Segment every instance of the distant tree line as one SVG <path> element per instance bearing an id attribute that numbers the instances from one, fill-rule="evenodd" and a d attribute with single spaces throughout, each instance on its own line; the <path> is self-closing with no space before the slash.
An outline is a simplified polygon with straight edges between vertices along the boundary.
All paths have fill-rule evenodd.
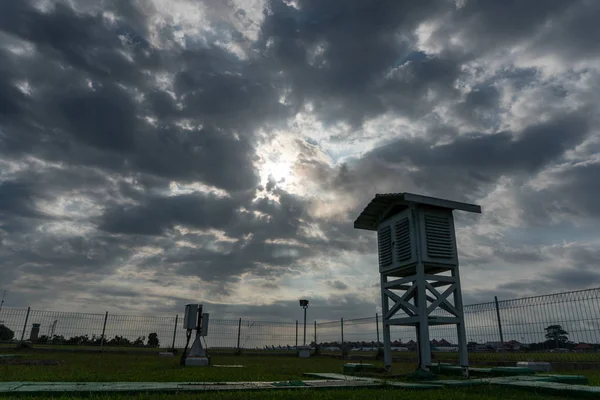
<path id="1" fill-rule="evenodd" d="M 556 349 L 565 349 L 572 350 L 576 348 L 577 344 L 569 340 L 568 333 L 563 329 L 561 325 L 549 325 L 545 330 L 545 341 L 525 344 L 521 343 L 517 351 L 533 352 Z M 90 337 L 87 335 L 73 336 L 66 339 L 63 335 L 41 335 L 33 343 L 42 344 L 69 345 L 98 346 L 101 344 L 101 337 L 96 335 Z M 139 336 L 135 340 L 131 340 L 123 336 L 117 335 L 112 338 L 105 338 L 104 344 L 108 346 L 125 346 L 158 348 L 160 344 L 157 333 L 154 332 L 149 334 L 147 338 L 144 336 Z M 342 345 L 339 341 L 315 343 L 314 341 L 310 343 L 310 347 L 337 347 L 345 351 L 358 347 L 374 348 L 383 346 L 383 342 L 367 341 L 345 341 Z M 0 323 L 0 341 L 11 341 L 15 339 L 15 333 L 9 328 Z M 392 342 L 392 346 L 399 347 L 407 347 L 411 348 L 416 347 L 416 343 L 412 342 L 406 343 L 402 343 L 402 341 L 396 340 Z M 481 345 L 475 342 L 468 342 L 469 351 L 477 351 Z M 497 349 L 491 345 L 486 350 L 493 351 L 497 351 Z M 595 349 L 600 349 L 600 344 L 590 344 Z M 508 346 L 505 350 L 510 351 L 514 350 Z M 514 341 L 510 341 L 505 343 L 509 345 Z M 292 348 L 290 345 L 285 347 Z"/>
<path id="2" fill-rule="evenodd" d="M 54 335 L 51 337 L 47 335 L 41 335 L 33 342 L 38 344 L 83 345 L 90 345 L 88 346 L 100 345 L 102 340 L 101 336 L 94 335 L 90 338 L 88 335 L 74 336 L 66 338 L 62 335 Z M 140 336 L 136 339 L 132 341 L 125 337 L 117 335 L 111 339 L 105 338 L 104 344 L 110 346 L 122 346 L 145 347 L 158 348 L 160 344 L 157 333 L 154 332 L 149 334 L 147 338 L 144 336 Z M 10 341 L 14 339 L 14 332 L 9 328 L 3 325 L 0 325 L 0 341 Z"/>

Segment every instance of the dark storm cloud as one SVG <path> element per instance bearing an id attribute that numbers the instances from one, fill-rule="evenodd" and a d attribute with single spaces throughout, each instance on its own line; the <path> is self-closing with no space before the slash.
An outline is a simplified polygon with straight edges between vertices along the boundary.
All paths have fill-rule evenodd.
<path id="1" fill-rule="evenodd" d="M 68 127 L 75 135 L 84 142 L 92 146 L 102 149 L 127 152 L 132 150 L 134 145 L 134 137 L 136 129 L 135 107 L 130 97 L 113 87 L 114 88 L 103 88 L 91 93 L 71 94 L 59 105 Z"/>
<path id="2" fill-rule="evenodd" d="M 252 60 L 245 63 L 238 62 L 236 56 L 218 48 L 210 48 L 205 50 L 185 51 L 181 55 L 181 59 L 183 70 L 176 75 L 174 84 L 175 94 L 184 100 L 183 116 L 190 116 L 197 119 L 201 119 L 207 123 L 238 130 L 242 133 L 248 129 L 248 124 L 264 121 L 262 117 L 270 116 L 273 124 L 278 117 L 284 117 L 287 113 L 285 107 L 279 103 L 280 90 L 276 86 L 278 80 L 276 76 L 266 78 L 260 64 Z"/>
<path id="3" fill-rule="evenodd" d="M 549 0 L 542 5 L 536 2 L 525 2 L 517 0 L 512 0 L 499 3 L 493 0 L 486 0 L 482 1 L 468 1 L 454 12 L 446 14 L 447 17 L 433 35 L 438 40 L 448 46 L 455 33 L 460 33 L 467 51 L 474 56 L 482 56 L 490 52 L 527 40 L 540 31 L 544 24 L 550 20 L 554 20 L 571 7 L 576 6 L 586 1 L 578 1 L 566 2 L 558 0 Z"/>
<path id="4" fill-rule="evenodd" d="M 209 185 L 224 189 L 228 191 L 241 191 L 254 188 L 259 182 L 253 165 L 254 161 L 254 143 L 247 137 L 236 138 L 233 132 L 221 129 L 216 126 L 207 126 L 199 130 L 191 131 L 179 128 L 160 128 L 154 129 L 148 128 L 144 136 L 140 135 L 136 150 L 131 159 L 131 169 L 174 180 L 191 181 L 199 180 Z"/>
<path id="5" fill-rule="evenodd" d="M 28 0 L 17 2 L 4 2 L 0 9 L 0 30 L 36 44 L 37 49 L 48 59 L 57 61 L 79 70 L 85 71 L 99 78 L 104 78 L 122 82 L 140 81 L 143 76 L 138 65 L 129 62 L 125 56 L 117 50 L 131 50 L 124 47 L 116 32 L 110 28 L 100 14 L 88 15 L 78 13 L 67 5 L 59 2 L 53 4 L 52 12 L 44 13 L 34 8 Z"/>
<path id="6" fill-rule="evenodd" d="M 284 300 L 273 304 L 265 305 L 235 304 L 227 304 L 205 301 L 203 304 L 206 310 L 219 318 L 232 320 L 242 317 L 245 323 L 247 320 L 266 321 L 284 321 L 291 322 L 297 319 L 300 321 L 303 317 L 302 310 L 298 305 L 298 300 Z M 343 296 L 316 296 L 309 299 L 310 305 L 307 311 L 307 320 L 312 321 L 316 320 L 321 322 L 328 321 L 335 321 L 339 324 L 340 318 L 348 318 L 352 316 L 375 316 L 376 304 L 366 300 L 349 295 Z M 185 308 L 186 301 L 179 298 L 172 297 L 177 304 L 173 307 L 167 307 L 159 304 L 156 313 L 172 314 L 174 310 L 181 310 Z M 309 335 L 307 331 L 307 341 L 309 341 Z"/>
<path id="7" fill-rule="evenodd" d="M 141 298 L 144 294 L 136 288 L 127 288 L 105 287 L 97 287 L 87 291 L 88 293 L 98 295 L 104 297 L 119 298 L 115 300 L 132 299 Z M 110 305 L 110 303 L 106 303 L 106 305 Z"/>
<path id="8" fill-rule="evenodd" d="M 268 290 L 278 290 L 279 288 L 279 286 L 275 284 L 270 283 L 266 283 L 259 286 L 262 288 Z"/>
<path id="9" fill-rule="evenodd" d="M 99 281 L 115 273 L 118 268 L 135 253 L 135 242 L 120 240 L 105 236 L 86 233 L 75 236 L 64 235 L 58 228 L 50 232 L 44 227 L 37 228 L 31 224 L 24 224 L 24 228 L 28 228 L 32 231 L 4 236 L 0 226 L 0 281 L 10 283 L 6 288 L 11 292 L 10 296 L 13 307 L 21 307 L 34 304 L 39 307 L 47 301 L 57 300 L 57 296 L 64 297 L 73 296 L 87 291 L 86 282 Z"/>
<path id="10" fill-rule="evenodd" d="M 600 205 L 598 201 L 600 194 L 600 163 L 583 163 L 568 167 L 552 177 L 558 184 L 543 189 L 537 192 L 522 192 L 521 200 L 528 210 L 538 209 L 538 220 L 548 219 L 553 214 L 557 212 L 586 219 L 591 217 L 600 218 Z"/>
<path id="11" fill-rule="evenodd" d="M 348 285 L 339 280 L 334 280 L 336 281 L 326 281 L 327 285 L 336 290 L 344 290 L 348 289 Z"/>
<path id="12" fill-rule="evenodd" d="M 359 233 L 347 222 L 327 223 L 314 219 L 307 213 L 308 205 L 306 200 L 275 188 L 274 193 L 280 196 L 279 202 L 261 198 L 249 204 L 247 197 L 223 198 L 213 195 L 196 194 L 162 197 L 147 197 L 142 204 L 133 206 L 116 206 L 108 210 L 98 221 L 100 229 L 117 234 L 146 235 L 159 236 L 169 232 L 171 240 L 187 240 L 195 247 L 181 247 L 169 242 L 161 243 L 164 253 L 148 258 L 145 262 L 146 266 L 168 266 L 183 276 L 201 276 L 205 281 L 217 282 L 234 281 L 243 273 L 250 272 L 256 276 L 276 276 L 287 273 L 312 257 L 323 255 L 331 256 L 343 251 L 371 251 L 374 247 L 374 237 L 359 238 Z M 209 236 L 200 238 L 191 234 L 179 234 L 172 230 L 176 225 L 202 230 L 216 229 L 237 242 L 222 242 Z M 312 222 L 317 225 L 328 239 L 303 236 L 302 229 Z M 277 241 L 282 239 L 294 240 L 292 243 Z M 336 288 L 343 289 L 340 282 L 336 282 Z M 241 211 L 242 206 L 247 207 L 247 211 Z"/>
<path id="13" fill-rule="evenodd" d="M 200 276 L 207 281 L 223 282 L 237 279 L 243 272 L 251 272 L 256 275 L 275 276 L 289 271 L 290 267 L 315 254 L 315 250 L 308 247 L 309 241 L 298 233 L 305 223 L 303 218 L 308 218 L 304 202 L 295 196 L 282 192 L 279 203 L 263 199 L 248 204 L 248 198 L 222 198 L 211 195 L 187 195 L 147 198 L 143 205 L 111 208 L 99 221 L 99 228 L 112 233 L 144 235 L 162 235 L 168 231 L 177 238 L 193 242 L 194 246 L 181 248 L 171 243 L 161 243 L 165 253 L 148 258 L 144 264 L 150 266 L 169 266 L 186 276 Z M 219 242 L 217 238 L 209 241 L 200 240 L 194 235 L 178 235 L 170 230 L 176 225 L 202 230 L 215 229 L 223 232 L 228 238 L 237 239 L 235 243 Z M 297 240 L 299 244 L 276 243 L 266 241 L 286 238 Z M 217 245 L 219 249 L 209 248 L 209 244 Z M 243 205 L 248 206 L 248 211 L 240 210 Z M 264 214 L 257 217 L 254 211 Z"/>
<path id="14" fill-rule="evenodd" d="M 392 164 L 398 162 L 407 161 L 422 168 L 449 168 L 453 170 L 476 170 L 481 174 L 493 177 L 508 172 L 532 173 L 560 157 L 567 150 L 580 143 L 588 132 L 589 127 L 586 115 L 576 115 L 559 116 L 550 122 L 528 127 L 521 132 L 501 132 L 493 134 L 475 134 L 459 137 L 451 143 L 431 148 L 431 143 L 415 141 L 398 140 L 368 154 L 365 159 L 377 159 Z"/>
<path id="15" fill-rule="evenodd" d="M 165 259 L 181 260 L 181 267 L 197 277 L 198 273 L 193 257 L 160 237 L 177 223 L 201 229 L 230 224 L 236 210 L 251 199 L 244 191 L 254 188 L 258 182 L 254 167 L 254 132 L 260 121 L 276 122 L 277 116 L 286 114 L 278 102 L 279 91 L 259 67 L 216 47 L 191 51 L 174 46 L 169 53 L 151 47 L 143 38 L 144 14 L 138 8 L 114 4 L 118 21 L 113 24 L 94 11 L 90 14 L 75 11 L 65 4 L 58 3 L 47 12 L 39 12 L 27 2 L 4 2 L 0 7 L 0 38 L 9 46 L 33 45 L 33 51 L 24 56 L 0 45 L 3 61 L 0 65 L 0 152 L 4 160 L 19 165 L 31 156 L 44 161 L 57 163 L 61 168 L 40 165 L 20 171 L 17 178 L 0 186 L 2 214 L 0 258 L 4 282 L 33 275 L 60 277 L 88 273 L 96 277 L 109 276 L 138 252 L 137 247 L 159 245 L 172 251 Z M 100 227 L 112 235 L 96 232 L 73 236 L 67 232 L 55 236 L 46 229 L 49 217 L 39 212 L 36 199 L 55 200 L 60 195 L 107 208 Z M 234 198 L 214 199 L 209 196 L 177 196 L 169 201 L 155 193 L 167 191 L 169 180 L 200 182 L 234 192 Z M 207 276 L 227 277 L 252 266 L 238 256 L 231 256 L 233 267 L 218 264 L 225 254 L 205 252 L 199 262 L 216 266 L 217 272 L 207 272 Z M 294 257 L 275 248 L 266 251 L 260 240 L 253 247 L 256 261 L 290 260 Z M 163 73 L 174 78 L 175 99 L 156 85 L 152 73 Z M 62 217 L 60 221 L 88 227 L 89 216 L 80 214 L 75 217 Z M 65 279 L 52 279 L 53 286 L 76 288 Z M 26 95 L 14 85 L 26 81 L 32 91 Z M 261 221 L 250 221 L 244 231 L 250 231 Z M 159 120 L 155 125 L 143 120 L 147 116 Z M 184 117 L 187 127 L 175 125 Z M 293 220 L 285 223 L 293 228 Z"/>
<path id="16" fill-rule="evenodd" d="M 504 246 L 500 247 L 496 244 L 493 254 L 495 256 L 499 259 L 505 262 L 517 265 L 525 265 L 529 263 L 544 261 L 547 257 L 539 248 L 535 248 L 511 246 Z M 491 259 L 487 261 L 491 261 Z"/>
<path id="17" fill-rule="evenodd" d="M 402 100 L 401 94 L 412 94 L 414 102 L 430 88 L 451 89 L 449 85 L 458 73 L 457 64 L 444 57 L 422 59 L 408 62 L 402 72 L 398 82 L 382 82 L 383 77 L 411 57 L 415 50 L 411 48 L 412 32 L 426 15 L 449 9 L 449 3 L 442 1 L 370 1 L 345 1 L 342 8 L 337 2 L 299 1 L 297 9 L 277 0 L 272 0 L 264 21 L 258 46 L 272 63 L 272 68 L 281 70 L 294 86 L 292 101 L 312 101 L 316 113 L 327 122 L 345 120 L 358 127 L 365 118 L 393 109 L 396 112 L 406 112 L 402 107 L 411 104 Z M 402 76 L 411 78 L 402 82 Z"/>
<path id="18" fill-rule="evenodd" d="M 544 30 L 542 35 L 539 35 L 533 43 L 533 50 L 539 53 L 552 52 L 560 54 L 567 60 L 584 59 L 588 58 L 589 54 L 596 54 L 600 49 L 600 45 L 598 41 L 593 38 L 600 36 L 600 28 L 596 22 L 600 16 L 600 9 L 594 1 L 586 0 L 575 2 L 567 2 L 569 6 L 567 10 L 554 18 L 556 22 L 551 29 Z"/>
<path id="19" fill-rule="evenodd" d="M 429 56 L 421 60 L 409 62 L 390 71 L 389 76 L 378 84 L 374 91 L 384 100 L 385 107 L 381 112 L 387 111 L 413 118 L 423 117 L 431 112 L 436 104 L 449 100 L 458 100 L 459 93 L 453 84 L 460 75 L 461 60 L 448 52 L 437 56 Z M 432 99 L 431 93 L 436 94 Z"/>
<path id="20" fill-rule="evenodd" d="M 506 131 L 492 134 L 474 133 L 457 137 L 447 144 L 436 145 L 435 136 L 425 139 L 400 138 L 392 140 L 358 158 L 348 160 L 345 164 L 335 169 L 330 168 L 322 162 L 308 157 L 302 161 L 306 172 L 315 180 L 323 183 L 323 187 L 351 193 L 361 199 L 360 204 L 366 204 L 373 193 L 385 191 L 417 191 L 431 195 L 467 201 L 484 194 L 489 187 L 495 184 L 500 176 L 526 177 L 561 159 L 564 153 L 577 145 L 589 134 L 590 124 L 587 112 L 556 116 L 548 122 L 528 127 L 519 132 Z M 353 213 L 359 212 L 358 207 Z"/>
<path id="21" fill-rule="evenodd" d="M 105 214 L 99 226 L 101 230 L 116 233 L 152 235 L 160 235 L 177 224 L 202 229 L 221 229 L 230 223 L 235 215 L 237 209 L 242 203 L 231 198 L 224 198 L 209 194 L 192 194 L 169 197 L 147 197 L 142 205 L 136 206 L 119 206 L 112 209 Z"/>
<path id="22" fill-rule="evenodd" d="M 250 239 L 233 244 L 223 244 L 222 249 L 217 250 L 212 248 L 219 244 L 216 238 L 204 247 L 187 247 L 181 248 L 165 245 L 163 254 L 149 257 L 145 259 L 144 264 L 146 268 L 159 269 L 166 269 L 180 277 L 201 277 L 203 281 L 219 288 L 214 293 L 227 294 L 235 290 L 242 274 L 248 272 L 257 277 L 275 278 L 290 272 L 305 256 L 310 255 L 310 251 L 298 246 L 279 244 L 268 244 L 261 241 Z"/>
<path id="23" fill-rule="evenodd" d="M 42 224 L 49 222 L 55 223 L 69 220 L 69 217 L 59 217 L 51 214 L 48 209 L 43 210 L 39 209 L 39 201 L 54 202 L 56 197 L 68 191 L 82 195 L 88 195 L 97 200 L 107 196 L 99 195 L 96 191 L 99 184 L 106 182 L 88 171 L 65 170 L 58 173 L 36 172 L 30 171 L 21 173 L 18 177 L 0 182 L 0 236 L 4 234 L 12 240 L 18 239 L 20 234 L 28 234 L 34 232 Z M 79 185 L 85 185 L 87 187 L 72 191 Z M 101 192 L 105 192 L 106 188 L 102 187 Z"/>
<path id="24" fill-rule="evenodd" d="M 34 217 L 38 217 L 42 215 L 37 209 L 34 202 L 34 190 L 31 184 L 17 181 L 5 181 L 0 183 L 0 213 L 3 217 L 3 219 L 11 216 Z"/>
<path id="25" fill-rule="evenodd" d="M 74 270 L 81 274 L 88 273 L 103 275 L 109 273 L 128 257 L 132 253 L 124 244 L 115 238 L 98 236 L 53 237 L 48 234 L 44 239 L 39 240 L 28 247 L 13 247 L 11 257 L 14 264 L 24 274 L 32 274 L 41 273 L 51 276 L 59 276 L 63 274 L 71 275 Z"/>
<path id="26" fill-rule="evenodd" d="M 579 245 L 566 245 L 547 248 L 540 253 L 539 249 L 534 247 L 511 250 L 504 249 L 503 252 L 496 252 L 500 259 L 519 266 L 524 270 L 531 269 L 530 277 L 524 277 L 518 280 L 501 284 L 494 289 L 492 295 L 496 295 L 500 299 L 505 300 L 528 296 L 556 293 L 574 290 L 581 290 L 600 286 L 600 274 L 596 268 L 600 259 L 600 251 L 593 246 Z M 465 303 L 473 303 L 491 301 L 489 292 L 465 289 Z M 540 263 L 544 266 L 540 268 L 533 263 Z M 545 271 L 546 267 L 552 266 L 551 271 Z"/>
<path id="27" fill-rule="evenodd" d="M 16 87 L 10 83 L 7 79 L 8 74 L 7 70 L 10 70 L 12 60 L 8 57 L 3 57 L 6 53 L 0 49 L 0 57 L 2 57 L 4 63 L 0 63 L 0 122 L 5 122 L 9 121 L 13 118 L 18 118 L 23 111 L 24 104 L 26 101 L 25 95 Z"/>
<path id="28" fill-rule="evenodd" d="M 251 61 L 243 61 L 222 49 L 215 47 L 193 50 L 185 50 L 176 46 L 168 53 L 152 47 L 134 32 L 128 32 L 126 21 L 110 22 L 98 14 L 85 14 L 59 2 L 48 12 L 40 12 L 27 2 L 4 3 L 0 29 L 11 37 L 28 41 L 35 46 L 33 55 L 25 58 L 2 50 L 8 63 L 3 63 L 3 74 L 0 80 L 0 96 L 3 100 L 2 116 L 5 127 L 0 143 L 8 157 L 21 157 L 28 154 L 73 165 L 89 165 L 126 175 L 140 173 L 153 174 L 167 179 L 198 181 L 229 190 L 250 189 L 258 183 L 253 166 L 254 132 L 259 122 L 269 119 L 273 123 L 286 112 L 278 100 L 280 92 L 260 67 Z M 175 100 L 157 85 L 151 73 L 163 73 L 174 78 Z M 26 96 L 13 86 L 19 81 L 28 81 L 32 95 Z M 126 6 L 129 17 L 135 14 L 135 24 L 139 25 L 144 14 Z M 143 121 L 145 117 L 160 118 L 158 124 L 153 125 Z M 181 118 L 187 119 L 189 128 L 174 125 Z"/>
<path id="29" fill-rule="evenodd" d="M 211 194 L 191 194 L 172 196 L 147 196 L 141 204 L 129 206 L 117 206 L 108 210 L 99 221 L 99 228 L 114 233 L 130 233 L 158 235 L 177 224 L 200 229 L 222 229 L 229 237 L 236 238 L 249 234 L 261 239 L 295 237 L 298 233 L 301 218 L 310 218 L 306 211 L 306 202 L 299 197 L 277 189 L 273 192 L 279 196 L 278 202 L 264 198 L 260 198 L 252 202 L 253 192 L 238 192 L 234 197 L 224 197 Z M 268 218 L 253 214 L 254 211 L 265 214 Z M 246 207 L 248 211 L 242 211 L 240 207 Z"/>
<path id="30" fill-rule="evenodd" d="M 500 96 L 500 92 L 493 86 L 485 86 L 471 90 L 467 95 L 465 99 L 457 105 L 458 114 L 468 121 L 474 122 L 485 129 L 492 127 L 496 128 L 499 118 L 495 115 L 499 108 Z"/>
<path id="31" fill-rule="evenodd" d="M 592 268 L 588 269 L 578 270 L 570 268 L 565 268 L 564 270 L 549 274 L 547 276 L 550 287 L 554 286 L 554 291 L 561 290 L 579 290 L 587 288 L 594 288 L 600 286 L 600 273 Z"/>
<path id="32" fill-rule="evenodd" d="M 533 279 L 507 283 L 498 285 L 494 292 L 502 295 L 504 300 L 536 295 L 558 293 L 567 291 L 580 290 L 599 287 L 600 283 L 600 274 L 590 269 L 586 269 L 582 270 L 565 267 L 564 270 L 551 273 L 547 273 Z"/>

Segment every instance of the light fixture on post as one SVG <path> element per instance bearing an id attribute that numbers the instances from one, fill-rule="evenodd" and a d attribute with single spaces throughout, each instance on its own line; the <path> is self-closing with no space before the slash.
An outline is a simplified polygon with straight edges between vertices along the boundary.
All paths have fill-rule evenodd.
<path id="1" fill-rule="evenodd" d="M 299 300 L 300 305 L 304 310 L 304 330 L 303 345 L 306 346 L 306 324 L 307 310 L 309 303 L 309 301 L 305 299 L 301 299 L 303 300 Z"/>
<path id="2" fill-rule="evenodd" d="M 306 327 L 307 313 L 307 309 L 309 305 L 309 301 L 306 299 L 303 299 L 299 300 L 299 305 L 303 308 L 304 312 L 304 326 L 303 345 L 302 349 L 299 351 L 299 355 L 301 358 L 305 358 L 310 356 L 310 348 L 306 346 Z"/>

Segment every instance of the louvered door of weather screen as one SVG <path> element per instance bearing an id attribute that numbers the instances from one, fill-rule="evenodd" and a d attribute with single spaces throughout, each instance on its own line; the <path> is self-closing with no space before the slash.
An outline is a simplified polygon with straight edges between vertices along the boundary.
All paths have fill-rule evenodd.
<path id="1" fill-rule="evenodd" d="M 441 212 L 429 211 L 421 214 L 422 238 L 421 242 L 424 246 L 423 253 L 423 262 L 427 263 L 442 264 L 455 266 L 458 264 L 452 214 L 448 212 Z"/>
<path id="2" fill-rule="evenodd" d="M 395 271 L 406 267 L 416 262 L 416 255 L 415 242 L 413 238 L 411 211 L 407 210 L 382 223 L 378 231 L 379 269 L 381 273 Z"/>

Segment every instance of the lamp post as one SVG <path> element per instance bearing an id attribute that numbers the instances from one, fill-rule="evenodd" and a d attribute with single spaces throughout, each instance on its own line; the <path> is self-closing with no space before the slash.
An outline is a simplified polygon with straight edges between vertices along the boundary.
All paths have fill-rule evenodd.
<path id="1" fill-rule="evenodd" d="M 306 320 L 307 310 L 309 303 L 309 301 L 305 299 L 300 299 L 302 300 L 299 300 L 300 305 L 304 310 L 304 332 L 303 345 L 306 346 Z"/>

